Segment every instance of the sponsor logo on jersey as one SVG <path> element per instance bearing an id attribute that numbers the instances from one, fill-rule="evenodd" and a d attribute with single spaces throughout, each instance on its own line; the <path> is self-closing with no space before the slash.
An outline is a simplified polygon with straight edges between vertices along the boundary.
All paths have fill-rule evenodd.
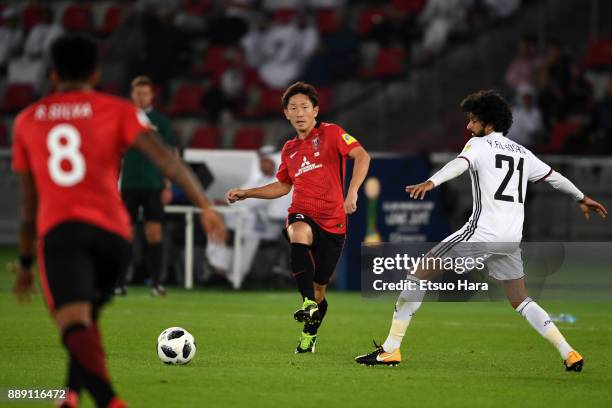
<path id="1" fill-rule="evenodd" d="M 295 175 L 295 177 L 297 177 L 305 173 L 322 167 L 323 165 L 321 164 L 311 163 L 307 160 L 306 156 L 303 156 L 303 161 L 299 169 Z"/>
<path id="2" fill-rule="evenodd" d="M 356 139 L 347 133 L 346 133 L 342 135 L 342 138 L 347 145 L 349 145 L 357 141 L 356 140 Z"/>

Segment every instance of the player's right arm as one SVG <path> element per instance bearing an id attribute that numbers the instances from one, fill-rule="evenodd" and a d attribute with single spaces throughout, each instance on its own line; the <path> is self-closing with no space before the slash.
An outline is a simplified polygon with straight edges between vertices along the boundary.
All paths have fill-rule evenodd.
<path id="1" fill-rule="evenodd" d="M 34 290 L 34 274 L 32 268 L 34 259 L 36 240 L 36 219 L 38 202 L 38 198 L 33 175 L 31 170 L 30 155 L 26 147 L 23 142 L 21 134 L 22 123 L 24 114 L 20 114 L 15 121 L 13 140 L 13 150 L 12 166 L 13 170 L 19 173 L 20 203 L 19 264 L 14 284 L 12 290 L 20 301 L 27 301 Z"/>
<path id="2" fill-rule="evenodd" d="M 284 147 L 281 153 L 281 162 L 278 170 L 276 174 L 277 181 L 261 187 L 246 189 L 240 189 L 238 188 L 229 190 L 226 194 L 227 201 L 231 204 L 237 201 L 243 200 L 247 198 L 270 199 L 274 199 L 284 196 L 292 190 L 293 181 L 289 175 L 286 159 L 286 151 Z"/>
<path id="3" fill-rule="evenodd" d="M 241 189 L 237 188 L 228 191 L 226 195 L 227 200 L 230 204 L 248 198 L 269 199 L 273 199 L 281 197 L 287 194 L 291 191 L 292 185 L 278 181 L 260 187 L 247 189 Z"/>
<path id="4" fill-rule="evenodd" d="M 158 136 L 152 131 L 146 131 L 138 134 L 132 146 L 147 156 L 160 170 L 165 176 L 181 187 L 193 204 L 202 210 L 201 223 L 213 242 L 225 242 L 226 232 L 224 224 L 221 218 L 213 209 L 210 202 L 207 198 L 200 183 L 193 173 L 173 151 L 165 146 Z"/>

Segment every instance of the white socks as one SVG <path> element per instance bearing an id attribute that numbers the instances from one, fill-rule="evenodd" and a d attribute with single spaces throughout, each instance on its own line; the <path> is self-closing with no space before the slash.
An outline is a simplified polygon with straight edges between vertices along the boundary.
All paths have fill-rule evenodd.
<path id="1" fill-rule="evenodd" d="M 529 323 L 535 330 L 557 348 L 563 360 L 567 359 L 569 352 L 573 350 L 571 346 L 567 342 L 551 319 L 547 312 L 543 309 L 534 301 L 531 298 L 527 297 L 516 309 Z"/>
<path id="2" fill-rule="evenodd" d="M 391 326 L 388 337 L 383 344 L 383 349 L 387 352 L 392 352 L 399 348 L 412 317 L 420 307 L 426 291 L 424 290 L 417 289 L 413 290 L 406 290 L 402 291 L 395 305 L 395 309 Z M 418 282 L 418 278 L 414 280 Z"/>

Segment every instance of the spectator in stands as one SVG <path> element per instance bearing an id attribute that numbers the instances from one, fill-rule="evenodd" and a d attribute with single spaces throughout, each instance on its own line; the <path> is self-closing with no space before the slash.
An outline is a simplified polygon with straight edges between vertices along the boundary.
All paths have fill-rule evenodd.
<path id="1" fill-rule="evenodd" d="M 606 85 L 605 93 L 602 99 L 596 103 L 593 109 L 592 114 L 590 130 L 594 140 L 594 144 L 599 147 L 596 152 L 606 154 L 612 154 L 612 76 L 609 76 Z"/>
<path id="2" fill-rule="evenodd" d="M 535 37 L 528 35 L 522 38 L 519 42 L 517 51 L 517 55 L 508 68 L 505 75 L 505 81 L 507 85 L 516 91 L 518 87 L 525 85 L 528 86 L 536 86 L 538 72 L 542 64 L 542 60 L 537 54 L 537 45 Z"/>
<path id="3" fill-rule="evenodd" d="M 239 42 L 242 37 L 248 32 L 254 0 L 228 0 L 223 2 L 223 9 L 219 16 L 211 20 L 208 36 L 212 44 L 226 45 L 233 45 Z"/>
<path id="4" fill-rule="evenodd" d="M 563 53 L 561 44 L 558 39 L 553 39 L 548 42 L 546 55 L 539 74 L 538 91 L 539 99 L 538 103 L 543 115 L 544 122 L 547 128 L 551 129 L 555 122 L 564 119 L 566 114 L 565 109 L 568 88 L 571 76 L 570 63 L 570 59 Z"/>
<path id="5" fill-rule="evenodd" d="M 6 72 L 7 66 L 9 62 L 20 50 L 23 40 L 23 34 L 21 29 L 19 26 L 19 21 L 17 11 L 11 7 L 7 7 L 2 14 L 3 23 L 0 27 L 0 75 L 4 75 Z"/>
<path id="6" fill-rule="evenodd" d="M 26 40 L 24 50 L 25 54 L 32 59 L 36 59 L 40 58 L 47 59 L 47 54 L 53 41 L 58 37 L 62 35 L 64 31 L 62 27 L 58 22 L 54 22 L 53 10 L 48 6 L 44 6 L 41 8 L 40 23 L 34 26 L 29 33 Z"/>
<path id="7" fill-rule="evenodd" d="M 521 0 L 481 0 L 488 9 L 491 16 L 495 18 L 508 18 L 517 11 L 521 4 Z"/>
<path id="8" fill-rule="evenodd" d="M 252 263 L 261 241 L 274 241 L 280 238 L 291 199 L 290 194 L 279 198 L 271 200 L 245 200 L 233 204 L 232 208 L 242 208 L 246 210 L 241 214 L 242 240 L 240 273 L 242 277 L 246 276 L 251 269 Z M 269 184 L 277 181 L 275 176 L 280 160 L 280 155 L 273 146 L 263 146 L 258 150 L 259 162 L 259 169 L 241 188 L 245 189 Z M 219 274 L 223 274 L 232 269 L 233 249 L 233 239 L 229 238 L 228 245 L 220 245 L 209 243 L 207 247 L 207 254 L 209 261 Z M 231 213 L 224 216 L 226 225 L 230 231 L 236 231 L 237 215 Z"/>
<path id="9" fill-rule="evenodd" d="M 570 78 L 567 89 L 567 92 L 564 110 L 568 116 L 578 116 L 586 118 L 592 110 L 593 104 L 593 90 L 591 84 L 584 75 L 584 72 L 577 62 L 571 62 L 570 67 Z"/>
<path id="10" fill-rule="evenodd" d="M 261 2 L 264 9 L 269 11 L 273 10 L 284 9 L 296 9 L 300 6 L 301 0 L 264 0 Z"/>
<path id="11" fill-rule="evenodd" d="M 146 45 L 147 41 L 145 37 L 142 25 L 142 20 L 137 12 L 129 10 L 122 14 L 122 21 L 118 28 L 114 30 L 107 41 L 107 54 L 101 70 L 103 82 L 109 81 L 116 82 L 119 86 L 121 94 L 128 93 L 130 84 L 129 81 L 139 73 L 143 71 L 146 66 Z"/>
<path id="12" fill-rule="evenodd" d="M 241 40 L 241 44 L 245 52 L 246 61 L 249 66 L 255 69 L 258 69 L 264 61 L 264 47 L 263 49 L 264 42 L 269 30 L 270 24 L 268 17 L 262 13 L 258 13 L 253 18 L 251 27 L 246 35 Z"/>
<path id="13" fill-rule="evenodd" d="M 185 69 L 190 66 L 192 54 L 189 39 L 183 31 L 174 25 L 175 14 L 172 8 L 165 7 L 155 9 L 151 8 L 146 10 L 142 15 L 144 37 L 146 43 L 145 66 L 141 67 L 141 71 L 147 74 L 155 84 L 159 85 L 164 91 L 168 88 L 168 81 L 172 75 L 185 74 Z"/>
<path id="14" fill-rule="evenodd" d="M 560 94 L 565 94 L 571 79 L 571 59 L 563 50 L 561 42 L 557 39 L 552 39 L 548 42 L 544 65 L 544 69 L 547 70 L 550 83 L 551 86 L 557 89 Z"/>
<path id="15" fill-rule="evenodd" d="M 225 54 L 226 68 L 217 78 L 210 78 L 205 82 L 209 85 L 202 97 L 202 104 L 210 121 L 217 124 L 223 114 L 226 119 L 228 115 L 239 116 L 247 106 L 249 101 L 249 94 L 256 88 L 260 86 L 259 79 L 255 70 L 247 66 L 245 61 L 244 50 L 237 46 L 226 49 Z"/>
<path id="16" fill-rule="evenodd" d="M 424 8 L 419 17 L 419 22 L 423 29 L 423 38 L 421 46 L 421 51 L 425 59 L 440 52 L 446 43 L 448 36 L 465 22 L 468 6 L 471 0 L 428 0 Z"/>
<path id="17" fill-rule="evenodd" d="M 285 24 L 273 24 L 265 35 L 263 43 L 263 62 L 259 69 L 259 76 L 269 87 L 277 89 L 285 87 L 297 78 L 301 73 L 307 60 L 317 49 L 319 42 L 319 35 L 317 29 L 306 15 L 299 14 L 296 21 Z"/>
<path id="18" fill-rule="evenodd" d="M 513 116 L 513 122 L 507 136 L 510 139 L 524 146 L 528 147 L 540 141 L 543 137 L 544 129 L 541 112 L 536 104 L 535 88 L 528 85 L 522 85 L 518 87 L 516 95 L 516 103 L 512 110 Z"/>
<path id="19" fill-rule="evenodd" d="M 321 9 L 325 8 L 330 9 L 338 9 L 344 6 L 347 0 L 305 0 L 305 6 L 316 9 Z"/>
<path id="20" fill-rule="evenodd" d="M 121 194 L 134 226 L 139 220 L 141 207 L 144 220 L 144 230 L 147 243 L 145 254 L 152 285 L 151 292 L 153 296 L 165 296 L 166 291 L 161 282 L 162 270 L 162 225 L 165 213 L 162 206 L 172 201 L 171 185 L 149 159 L 134 149 L 129 149 L 124 158 L 121 179 Z M 131 98 L 135 105 L 142 109 L 163 139 L 167 145 L 174 148 L 176 144 L 169 120 L 153 109 L 154 92 L 152 80 L 145 76 L 138 76 L 132 82 Z M 119 278 L 115 293 L 119 295 L 126 295 L 126 275 Z"/>
<path id="21" fill-rule="evenodd" d="M 12 83 L 27 83 L 32 85 L 36 93 L 42 93 L 42 89 L 45 83 L 48 65 L 48 51 L 52 42 L 63 33 L 63 29 L 60 24 L 53 22 L 53 14 L 50 7 L 43 7 L 41 10 L 41 22 L 32 28 L 26 39 L 23 56 L 12 59 L 9 64 L 8 71 L 7 82 Z"/>

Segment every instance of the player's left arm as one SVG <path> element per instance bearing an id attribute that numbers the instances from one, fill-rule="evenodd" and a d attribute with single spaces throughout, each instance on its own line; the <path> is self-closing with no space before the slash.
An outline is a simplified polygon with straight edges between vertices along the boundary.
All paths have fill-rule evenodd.
<path id="1" fill-rule="evenodd" d="M 357 146 L 349 151 L 347 155 L 355 161 L 351 180 L 345 200 L 344 205 L 346 214 L 351 214 L 355 212 L 357 208 L 358 191 L 368 172 L 370 161 L 370 157 L 366 150 L 362 146 Z"/>
<path id="2" fill-rule="evenodd" d="M 32 265 L 34 260 L 36 235 L 36 216 L 38 200 L 33 176 L 30 170 L 19 172 L 20 188 L 20 230 L 19 253 L 19 266 L 12 291 L 20 301 L 29 301 L 30 294 L 34 292 L 34 274 L 32 269 Z"/>
<path id="3" fill-rule="evenodd" d="M 607 210 L 603 205 L 587 196 L 582 192 L 568 179 L 561 174 L 551 169 L 549 174 L 543 179 L 554 188 L 571 196 L 578 204 L 583 215 L 586 220 L 589 220 L 591 211 L 595 212 L 605 219 L 607 215 Z"/>

